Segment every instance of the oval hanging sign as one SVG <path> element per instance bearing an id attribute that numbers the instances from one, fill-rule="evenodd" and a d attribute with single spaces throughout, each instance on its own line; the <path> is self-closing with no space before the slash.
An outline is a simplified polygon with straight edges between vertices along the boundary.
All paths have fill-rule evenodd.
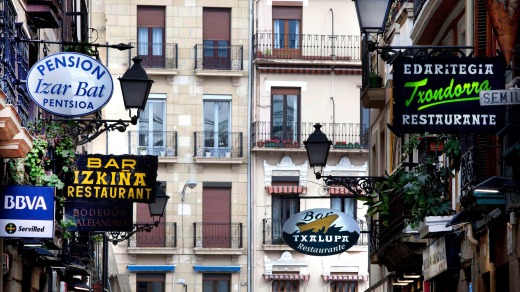
<path id="1" fill-rule="evenodd" d="M 68 117 L 76 117 L 88 115 L 98 111 L 107 104 L 113 93 L 113 82 L 112 77 L 108 70 L 102 63 L 91 57 L 83 54 L 71 52 L 63 52 L 48 56 L 36 62 L 29 72 L 26 83 L 29 94 L 32 100 L 42 109 L 56 115 Z"/>
<path id="2" fill-rule="evenodd" d="M 360 229 L 358 224 L 353 218 L 342 212 L 335 210 L 323 208 L 316 208 L 297 213 L 290 217 L 283 226 L 282 235 L 285 242 L 294 250 L 304 254 L 316 256 L 326 256 L 341 253 L 347 250 L 357 243 L 360 233 Z"/>

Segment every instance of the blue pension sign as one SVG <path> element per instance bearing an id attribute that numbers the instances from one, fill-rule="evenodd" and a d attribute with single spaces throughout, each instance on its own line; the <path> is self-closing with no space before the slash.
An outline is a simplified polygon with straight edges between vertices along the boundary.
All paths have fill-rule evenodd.
<path id="1" fill-rule="evenodd" d="M 26 84 L 29 94 L 32 99 L 38 106 L 46 111 L 56 115 L 68 117 L 76 117 L 88 115 L 98 111 L 107 104 L 113 93 L 113 79 L 107 68 L 101 63 L 92 57 L 82 54 L 70 52 L 63 52 L 48 56 L 38 61 L 31 69 L 28 75 Z"/>
<path id="2" fill-rule="evenodd" d="M 32 186 L 3 186 L 0 192 L 0 237 L 10 237 L 23 238 L 27 237 L 36 238 L 54 238 L 54 218 L 55 214 L 54 199 L 55 191 L 54 187 Z"/>

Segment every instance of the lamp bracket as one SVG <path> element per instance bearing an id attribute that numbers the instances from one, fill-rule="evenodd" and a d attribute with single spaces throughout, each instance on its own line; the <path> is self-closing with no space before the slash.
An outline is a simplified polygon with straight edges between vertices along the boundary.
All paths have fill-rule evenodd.
<path id="1" fill-rule="evenodd" d="M 133 119 L 131 120 L 121 120 L 123 119 L 115 120 L 91 119 L 51 119 L 52 121 L 61 122 L 73 122 L 72 128 L 73 128 L 74 135 L 78 137 L 78 144 L 81 145 L 90 142 L 106 131 L 114 131 L 125 132 L 128 126 L 131 124 L 136 125 L 137 119 Z"/>
<path id="2" fill-rule="evenodd" d="M 324 176 L 323 179 L 326 185 L 329 186 L 339 185 L 344 187 L 356 197 L 368 196 L 374 193 L 377 189 L 376 183 L 381 181 L 385 178 L 381 177 L 367 176 L 330 176 Z"/>
<path id="3" fill-rule="evenodd" d="M 107 231 L 106 234 L 108 241 L 112 242 L 115 245 L 120 242 L 124 241 L 130 238 L 136 233 L 139 232 L 151 232 L 152 229 L 159 226 L 160 221 L 156 221 L 153 223 L 133 224 L 132 226 L 132 230 L 128 232 L 120 231 Z"/>
<path id="4" fill-rule="evenodd" d="M 370 52 L 377 52 L 385 62 L 392 63 L 398 55 L 409 57 L 434 57 L 438 56 L 449 57 L 453 57 L 454 55 L 462 57 L 469 57 L 474 54 L 474 46 L 428 46 L 424 45 L 404 46 L 377 45 L 374 41 L 367 41 L 367 47 Z M 463 50 L 471 50 L 468 54 Z"/>

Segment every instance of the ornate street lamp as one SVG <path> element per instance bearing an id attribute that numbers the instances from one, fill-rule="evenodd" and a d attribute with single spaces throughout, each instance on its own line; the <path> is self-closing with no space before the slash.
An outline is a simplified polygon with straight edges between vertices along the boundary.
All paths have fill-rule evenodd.
<path id="1" fill-rule="evenodd" d="M 360 28 L 363 33 L 381 33 L 386 23 L 392 0 L 354 0 Z"/>
<path id="2" fill-rule="evenodd" d="M 122 77 L 118 78 L 120 82 L 122 91 L 123 98 L 126 110 L 129 110 L 132 125 L 136 125 L 141 111 L 145 109 L 147 100 L 154 80 L 148 78 L 147 74 L 140 64 L 142 59 L 138 57 L 134 57 L 132 60 L 134 63 L 130 69 L 126 71 Z M 136 115 L 132 116 L 132 109 L 138 110 L 137 111 Z"/>
<path id="3" fill-rule="evenodd" d="M 309 160 L 310 167 L 312 167 L 317 179 L 322 178 L 327 186 L 338 185 L 345 187 L 352 195 L 353 197 L 366 196 L 372 194 L 376 189 L 376 182 L 382 180 L 382 177 L 359 176 L 334 176 L 330 175 L 326 176 L 322 176 L 323 170 L 326 165 L 328 156 L 332 143 L 321 130 L 321 125 L 319 124 L 314 125 L 315 131 L 309 135 L 309 138 L 303 142 L 305 146 Z"/>
<path id="4" fill-rule="evenodd" d="M 151 232 L 152 229 L 159 226 L 161 218 L 163 217 L 167 202 L 169 198 L 162 188 L 160 182 L 157 182 L 156 190 L 155 201 L 149 203 L 149 211 L 152 218 L 153 222 L 147 223 L 137 223 L 132 225 L 132 229 L 130 232 L 122 231 L 114 231 L 106 232 L 109 241 L 115 245 L 118 243 L 128 239 L 133 235 L 138 232 L 146 231 L 147 232 Z"/>

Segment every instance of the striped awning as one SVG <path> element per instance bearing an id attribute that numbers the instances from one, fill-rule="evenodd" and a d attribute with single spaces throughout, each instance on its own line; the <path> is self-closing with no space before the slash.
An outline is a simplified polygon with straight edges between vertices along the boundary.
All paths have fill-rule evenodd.
<path id="1" fill-rule="evenodd" d="M 329 187 L 329 194 L 332 195 L 351 195 L 352 193 L 346 187 L 340 186 L 333 186 Z"/>
<path id="2" fill-rule="evenodd" d="M 289 73 L 294 74 L 302 74 L 323 75 L 327 75 L 332 73 L 332 68 L 318 67 L 297 67 L 293 66 L 289 67 L 271 66 L 263 66 L 259 65 L 258 68 L 261 73 L 281 73 L 285 74 Z M 362 70 L 357 68 L 334 68 L 334 74 L 339 75 L 361 75 Z"/>
<path id="3" fill-rule="evenodd" d="M 296 194 L 305 193 L 306 191 L 306 187 L 302 186 L 296 186 L 292 185 L 282 186 L 278 185 L 280 186 L 266 186 L 266 191 L 270 194 Z"/>
<path id="4" fill-rule="evenodd" d="M 326 281 L 362 281 L 364 282 L 368 280 L 368 276 L 366 275 L 323 275 L 323 280 Z"/>
<path id="5" fill-rule="evenodd" d="M 310 279 L 310 275 L 306 274 L 292 274 L 286 273 L 288 274 L 265 274 L 263 275 L 265 280 L 292 280 L 307 281 Z"/>

